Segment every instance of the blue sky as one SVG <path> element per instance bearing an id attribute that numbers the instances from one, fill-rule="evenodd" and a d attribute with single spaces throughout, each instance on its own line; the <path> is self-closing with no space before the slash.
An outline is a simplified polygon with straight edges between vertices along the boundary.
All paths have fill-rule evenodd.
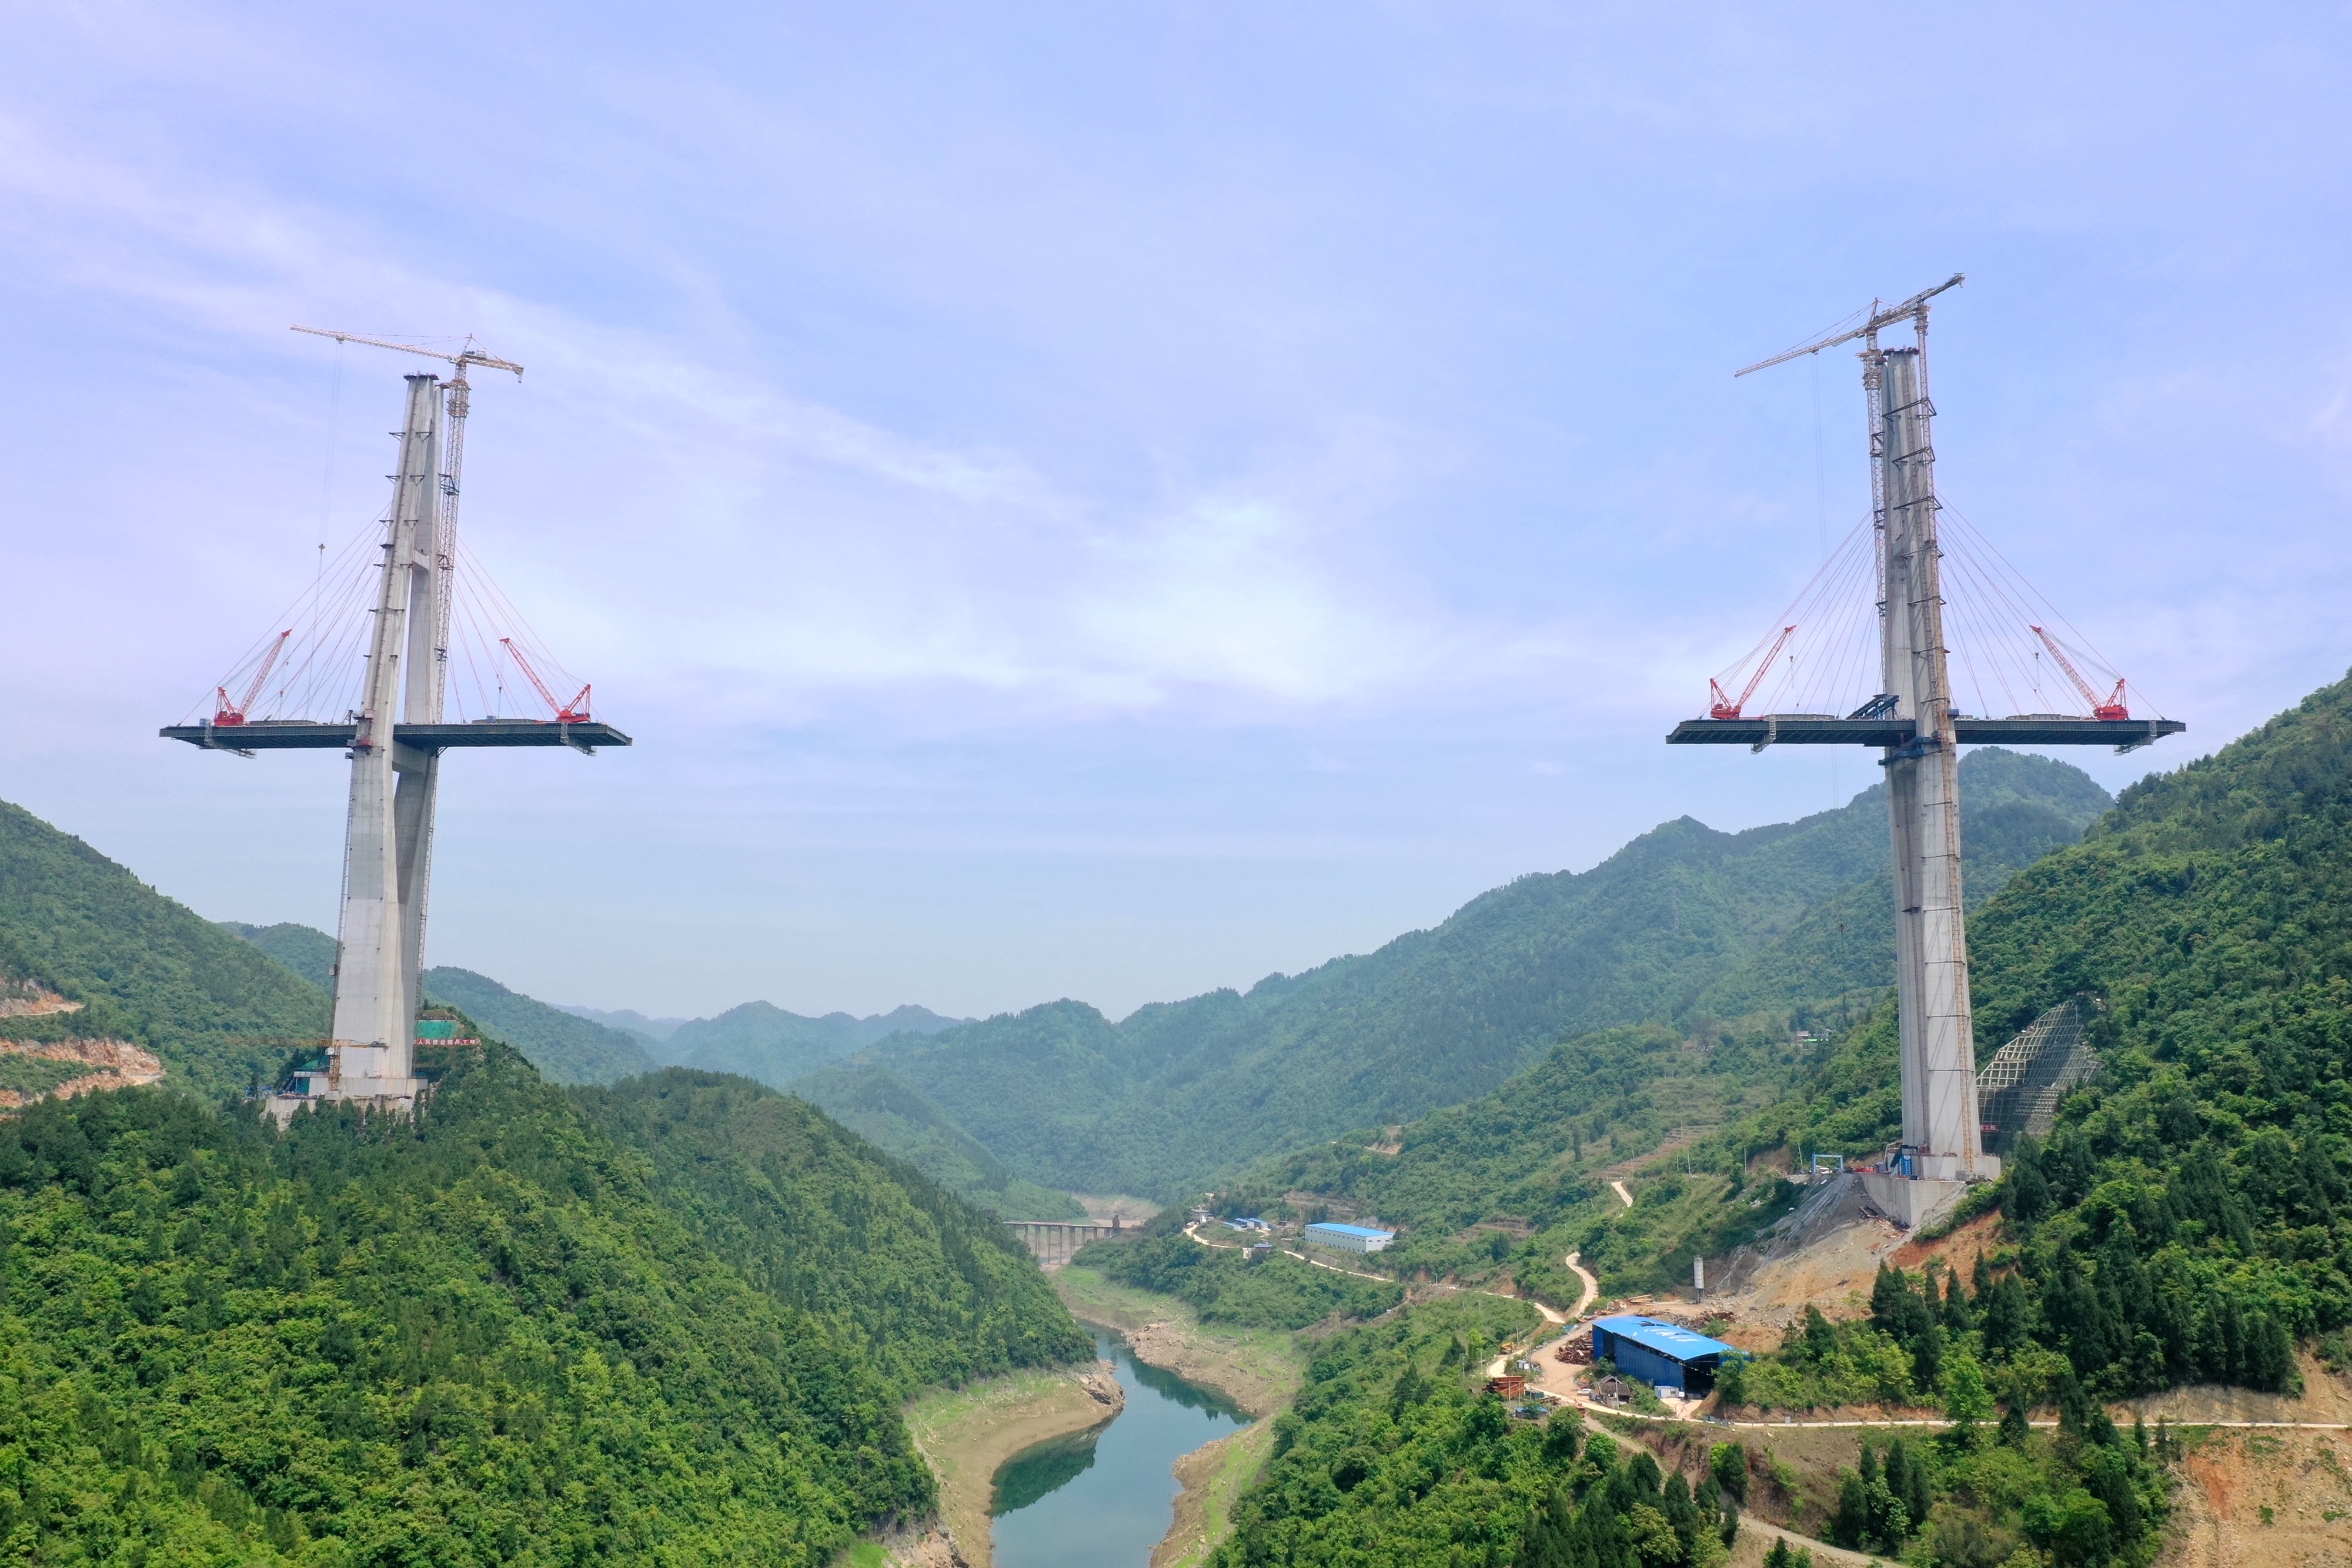
<path id="1" fill-rule="evenodd" d="M 343 782 L 333 758 L 205 757 L 157 740 L 381 501 L 402 361 L 287 333 L 293 320 L 395 334 L 474 333 L 530 371 L 476 395 L 466 537 L 637 747 L 604 756 L 460 758 L 444 789 L 431 952 L 552 999 L 694 1014 L 759 996 L 796 1009 L 995 1011 L 1066 994 L 1116 1011 L 1370 948 L 1518 873 L 1583 866 L 1681 813 L 1730 829 L 1817 810 L 1868 782 L 1865 757 L 1668 751 L 1658 739 L 1772 620 L 1867 502 L 1853 361 L 1829 355 L 1737 382 L 1728 374 L 1864 305 L 1968 270 L 1936 318 L 1942 487 L 2193 742 L 2083 762 L 2111 786 L 2211 748 L 2352 664 L 2344 520 L 2352 478 L 2352 308 L 2345 287 L 2352 16 L 2341 8 L 1339 5 L 403 8 L 20 4 L 0 68 L 0 271 L 15 350 L 5 400 L 2 795 L 87 838 L 209 916 L 331 924 Z"/>

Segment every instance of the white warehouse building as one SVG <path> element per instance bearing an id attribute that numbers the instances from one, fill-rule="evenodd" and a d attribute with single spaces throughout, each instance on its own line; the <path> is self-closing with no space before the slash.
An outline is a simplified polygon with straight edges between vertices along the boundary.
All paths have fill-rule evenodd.
<path id="1" fill-rule="evenodd" d="M 1393 1240 L 1394 1232 L 1370 1227 L 1339 1223 L 1319 1222 L 1307 1225 L 1305 1229 L 1305 1239 L 1308 1242 L 1360 1253 L 1374 1253 L 1381 1250 Z"/>

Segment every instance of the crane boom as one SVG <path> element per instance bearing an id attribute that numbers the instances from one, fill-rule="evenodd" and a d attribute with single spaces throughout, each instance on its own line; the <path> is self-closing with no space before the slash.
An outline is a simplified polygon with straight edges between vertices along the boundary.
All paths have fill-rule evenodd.
<path id="1" fill-rule="evenodd" d="M 511 638 L 503 638 L 499 641 L 554 714 L 556 723 L 590 723 L 590 685 L 585 684 L 568 704 L 559 703 L 551 690 Z"/>
<path id="2" fill-rule="evenodd" d="M 1874 337 L 1879 331 L 1909 317 L 1924 320 L 1926 300 L 1965 282 L 1965 273 L 1955 272 L 1947 281 L 1920 292 L 1893 307 L 1880 308 L 1875 306 L 1864 323 L 1849 329 L 1835 331 L 1811 343 L 1786 351 L 1736 371 L 1735 379 L 1860 338 Z"/>
<path id="3" fill-rule="evenodd" d="M 2108 697 L 2103 702 L 2070 660 L 2056 641 L 2039 624 L 2030 628 L 2042 642 L 2091 708 L 2095 718 L 2101 720 L 2121 720 L 2129 718 L 2128 709 L 2124 701 L 2126 681 L 2119 678 Z"/>
<path id="4" fill-rule="evenodd" d="M 212 722 L 217 727 L 239 726 L 246 723 L 250 710 L 291 634 L 289 629 L 282 632 L 269 647 L 240 698 L 232 704 L 224 685 L 216 688 L 216 709 Z"/>
<path id="5" fill-rule="evenodd" d="M 1748 701 L 1751 698 L 1783 647 L 1797 628 L 1790 624 L 1782 632 L 1753 672 L 1737 701 L 1728 701 L 1719 683 L 1710 679 L 1710 716 L 1716 719 L 1738 719 Z"/>
<path id="6" fill-rule="evenodd" d="M 289 329 L 298 332 L 331 338 L 340 342 L 355 342 L 437 359 L 458 368 L 461 373 L 466 366 L 477 364 L 494 369 L 510 371 L 520 380 L 524 372 L 524 366 L 490 355 L 474 348 L 470 337 L 464 348 L 456 353 L 343 331 L 306 327 L 297 324 Z"/>

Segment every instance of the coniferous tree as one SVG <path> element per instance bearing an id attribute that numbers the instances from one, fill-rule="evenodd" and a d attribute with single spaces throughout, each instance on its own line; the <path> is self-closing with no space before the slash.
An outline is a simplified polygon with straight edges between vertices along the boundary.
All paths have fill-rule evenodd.
<path id="1" fill-rule="evenodd" d="M 2018 1274 L 2009 1272 L 1994 1282 L 1982 1313 L 1982 1332 L 1987 1351 L 1997 1354 L 2013 1353 L 2028 1346 L 2032 1331 L 2032 1302 Z"/>
<path id="2" fill-rule="evenodd" d="M 1943 1321 L 1950 1334 L 1958 1335 L 1971 1331 L 1976 1327 L 1975 1314 L 1959 1270 L 1956 1268 L 1947 1277 L 1943 1304 Z"/>
<path id="3" fill-rule="evenodd" d="M 2013 1399 L 2006 1404 L 1999 1428 L 1999 1441 L 2004 1446 L 2013 1448 L 2021 1446 L 2030 1435 L 2030 1424 L 2021 1402 Z"/>

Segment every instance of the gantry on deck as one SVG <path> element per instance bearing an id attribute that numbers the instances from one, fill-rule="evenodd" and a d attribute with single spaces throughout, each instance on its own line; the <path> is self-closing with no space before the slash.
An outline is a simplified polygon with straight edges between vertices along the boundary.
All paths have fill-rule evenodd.
<path id="1" fill-rule="evenodd" d="M 633 739 L 608 724 L 598 722 L 572 723 L 510 719 L 488 719 L 467 723 L 399 724 L 393 727 L 395 744 L 428 754 L 461 748 L 568 747 L 592 755 L 600 747 L 629 747 Z M 160 736 L 211 749 L 245 753 L 278 749 L 350 749 L 360 728 L 355 723 L 320 723 L 299 721 L 257 721 L 236 726 L 192 725 L 163 727 Z"/>
<path id="2" fill-rule="evenodd" d="M 1668 744 L 1744 744 L 1758 752 L 1772 745 L 1817 744 L 1902 747 L 1916 738 L 1917 726 L 1912 718 L 1848 716 L 1801 714 L 1721 719 L 1690 719 L 1680 722 L 1666 738 Z M 2105 720 L 2054 715 L 2017 716 L 1997 719 L 1954 715 L 1952 722 L 1956 745 L 1992 744 L 2012 746 L 2113 746 L 2120 755 L 2186 729 L 2184 722 L 2166 718 Z"/>

